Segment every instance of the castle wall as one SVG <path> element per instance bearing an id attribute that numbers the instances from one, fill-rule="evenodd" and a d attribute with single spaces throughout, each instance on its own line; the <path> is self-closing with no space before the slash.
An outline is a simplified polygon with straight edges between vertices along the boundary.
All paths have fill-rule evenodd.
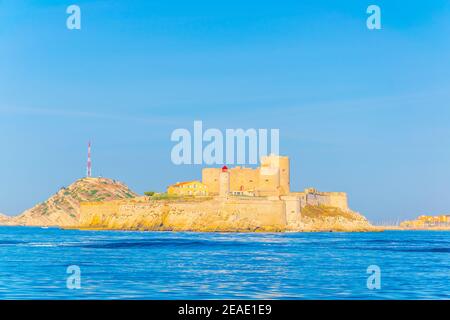
<path id="1" fill-rule="evenodd" d="M 267 156 L 261 158 L 261 168 L 255 168 L 236 167 L 228 169 L 230 176 L 230 192 L 253 192 L 257 195 L 263 196 L 286 195 L 290 192 L 290 180 L 289 157 Z M 210 194 L 219 194 L 219 189 L 221 168 L 206 168 L 202 170 L 202 181 L 208 188 Z"/>
<path id="2" fill-rule="evenodd" d="M 336 207 L 341 209 L 345 211 L 349 211 L 348 203 L 347 194 L 342 192 L 328 192 L 323 200 L 324 204 L 331 207 Z"/>
<path id="3" fill-rule="evenodd" d="M 248 168 L 238 167 L 228 169 L 230 177 L 230 191 L 254 191 L 258 188 L 259 178 L 259 169 Z M 206 168 L 202 170 L 202 183 L 208 186 L 209 194 L 219 194 L 220 188 L 220 174 L 222 170 L 221 168 Z"/>
<path id="4" fill-rule="evenodd" d="M 315 190 L 308 190 L 308 189 L 304 192 L 291 192 L 290 195 L 298 197 L 300 200 L 300 205 L 303 209 L 306 205 L 315 206 L 325 206 L 338 208 L 344 211 L 349 211 L 348 203 L 347 194 L 343 192 L 319 192 Z"/>
<path id="5" fill-rule="evenodd" d="M 242 199 L 233 197 L 225 200 L 183 201 L 159 201 L 152 200 L 144 202 L 129 200 L 124 200 L 107 202 L 81 203 L 80 228 L 119 229 L 133 230 L 186 231 L 284 231 L 287 225 L 284 202 L 280 200 L 252 199 Z"/>
<path id="6" fill-rule="evenodd" d="M 237 167 L 229 169 L 230 175 L 230 191 L 254 191 L 258 188 L 259 178 L 259 169 Z"/>
<path id="7" fill-rule="evenodd" d="M 283 200 L 285 207 L 286 222 L 288 227 L 294 227 L 294 228 L 300 223 L 301 219 L 301 205 L 300 207 L 301 202 L 299 197 L 293 196 L 282 196 L 281 199 Z"/>

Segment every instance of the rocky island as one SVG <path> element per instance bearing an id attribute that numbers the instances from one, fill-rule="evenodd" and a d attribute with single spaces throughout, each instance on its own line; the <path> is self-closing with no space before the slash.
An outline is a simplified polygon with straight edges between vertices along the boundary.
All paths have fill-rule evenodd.
<path id="1" fill-rule="evenodd" d="M 232 168 L 203 168 L 201 181 L 196 180 L 176 183 L 168 187 L 166 193 L 150 193 L 142 197 L 132 191 L 124 184 L 111 179 L 88 177 L 78 180 L 67 188 L 63 188 L 50 198 L 16 217 L 0 219 L 0 224 L 13 225 L 56 226 L 68 228 L 121 230 L 176 231 L 221 232 L 287 232 L 310 231 L 378 231 L 377 227 L 372 226 L 366 218 L 348 207 L 346 194 L 342 192 L 320 192 L 312 188 L 299 192 L 291 192 L 290 187 L 290 166 L 288 157 L 270 155 L 262 158 L 260 167 L 256 168 L 236 167 Z"/>

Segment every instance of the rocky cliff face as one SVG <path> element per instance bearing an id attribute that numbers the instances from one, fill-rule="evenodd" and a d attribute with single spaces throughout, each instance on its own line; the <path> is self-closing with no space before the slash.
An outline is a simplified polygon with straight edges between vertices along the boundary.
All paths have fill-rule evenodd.
<path id="1" fill-rule="evenodd" d="M 380 231 L 372 225 L 361 215 L 354 212 L 342 210 L 338 208 L 319 206 L 308 206 L 302 209 L 301 216 L 289 222 L 286 218 L 284 201 L 277 200 L 218 198 L 207 200 L 153 200 L 149 198 L 142 197 L 129 200 L 125 200 L 109 202 L 85 203 L 81 205 L 80 229 L 99 229 L 122 230 L 171 231 L 220 232 L 258 232 L 343 231 L 353 232 L 358 231 Z"/>
<path id="2" fill-rule="evenodd" d="M 307 206 L 301 209 L 301 222 L 291 231 L 327 231 L 350 232 L 377 231 L 381 231 L 381 229 L 374 226 L 362 215 L 356 212 L 350 211 L 345 211 L 339 208 L 322 206 Z"/>
<path id="3" fill-rule="evenodd" d="M 61 189 L 47 200 L 26 211 L 20 215 L 7 220 L 4 224 L 15 225 L 42 226 L 60 226 L 65 227 L 77 225 L 79 220 L 80 212 L 80 202 L 90 201 L 90 202 L 115 200 L 122 199 L 133 198 L 137 195 L 133 192 L 124 184 L 111 179 L 103 178 L 84 178 L 78 180 L 69 186 Z"/>
<path id="4" fill-rule="evenodd" d="M 149 198 L 142 197 L 129 200 L 124 200 L 100 203 L 83 203 L 81 209 L 80 228 L 85 229 L 137 230 L 148 231 L 183 231 L 206 232 L 270 232 L 285 231 L 286 221 L 284 213 L 284 205 L 282 201 L 258 200 L 218 199 L 187 199 L 157 200 Z"/>

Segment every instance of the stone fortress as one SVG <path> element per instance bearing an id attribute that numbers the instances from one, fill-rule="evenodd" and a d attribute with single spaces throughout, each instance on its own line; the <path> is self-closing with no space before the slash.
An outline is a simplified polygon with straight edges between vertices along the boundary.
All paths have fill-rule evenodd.
<path id="1" fill-rule="evenodd" d="M 301 192 L 291 192 L 290 187 L 290 162 L 288 157 L 284 156 L 269 155 L 261 158 L 261 166 L 257 168 L 235 167 L 230 169 L 225 166 L 222 168 L 204 168 L 202 171 L 202 182 L 208 189 L 209 195 L 232 196 L 265 197 L 285 199 L 291 201 L 298 201 L 298 206 L 301 208 L 307 205 L 335 207 L 345 211 L 349 210 L 348 206 L 347 195 L 343 192 L 320 192 L 313 188 L 308 188 Z"/>
<path id="2" fill-rule="evenodd" d="M 289 158 L 285 157 L 270 155 L 272 156 L 265 156 L 261 158 L 261 166 L 255 169 L 243 167 L 236 167 L 229 169 L 225 166 L 222 168 L 204 168 L 202 171 L 202 181 L 208 188 L 209 194 L 216 195 L 220 193 L 225 194 L 255 196 L 277 196 L 290 194 L 290 177 Z"/>
<path id="3" fill-rule="evenodd" d="M 347 213 L 353 217 L 354 213 L 348 208 L 347 195 L 341 192 L 319 192 L 312 188 L 299 192 L 291 192 L 290 187 L 290 166 L 289 157 L 270 155 L 261 158 L 261 167 L 255 168 L 235 167 L 230 169 L 225 166 L 221 168 L 206 168 L 202 170 L 202 181 L 192 181 L 181 184 L 207 190 L 206 194 L 196 195 L 190 189 L 187 196 L 180 196 L 163 198 L 153 197 L 139 197 L 130 199 L 102 202 L 89 202 L 80 204 L 80 228 L 86 228 L 174 231 L 212 231 L 231 232 L 254 231 L 303 231 L 305 221 L 302 221 L 302 212 L 311 206 L 333 208 Z"/>

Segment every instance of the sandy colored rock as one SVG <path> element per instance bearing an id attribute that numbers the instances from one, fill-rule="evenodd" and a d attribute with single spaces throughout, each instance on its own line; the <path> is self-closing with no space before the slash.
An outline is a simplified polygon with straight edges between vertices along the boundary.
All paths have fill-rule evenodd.
<path id="1" fill-rule="evenodd" d="M 260 200 L 248 199 L 237 199 L 229 198 L 225 199 L 213 198 L 169 199 L 157 200 L 143 197 L 130 200 L 122 200 L 100 203 L 85 203 L 81 204 L 80 228 L 89 229 L 141 230 L 162 231 L 232 232 L 252 232 L 259 231 L 272 232 L 285 230 L 286 221 L 283 209 L 285 204 L 279 200 L 275 201 L 264 199 Z"/>
<path id="2" fill-rule="evenodd" d="M 24 212 L 20 215 L 3 222 L 0 219 L 0 224 L 15 225 L 38 226 L 58 226 L 65 227 L 79 224 L 80 210 L 80 203 L 87 201 L 107 201 L 119 199 L 128 199 L 137 196 L 125 184 L 111 179 L 103 178 L 84 178 L 78 180 L 69 186 L 61 189 L 47 200 Z"/>
<path id="3" fill-rule="evenodd" d="M 9 223 L 11 219 L 12 218 L 8 216 L 3 214 L 0 214 L 0 225 L 5 224 L 9 224 Z"/>
<path id="4" fill-rule="evenodd" d="M 292 231 L 328 231 L 351 232 L 382 231 L 381 228 L 373 226 L 364 216 L 359 213 L 334 207 L 320 206 L 307 206 L 302 209 L 301 215 L 302 215 L 300 223 Z"/>

